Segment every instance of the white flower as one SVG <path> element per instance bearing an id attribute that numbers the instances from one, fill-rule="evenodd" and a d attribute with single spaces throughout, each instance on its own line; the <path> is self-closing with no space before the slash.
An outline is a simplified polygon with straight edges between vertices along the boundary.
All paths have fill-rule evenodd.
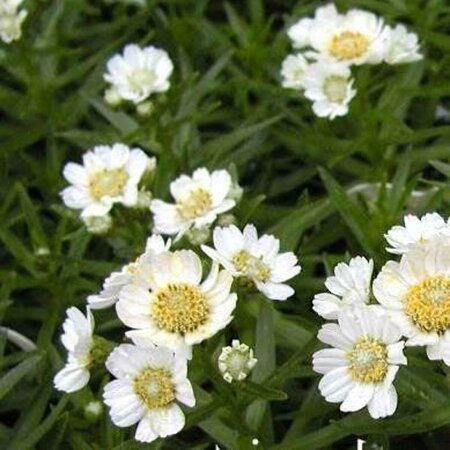
<path id="1" fill-rule="evenodd" d="M 115 144 L 111 146 L 98 146 L 83 155 L 83 164 L 69 163 L 64 167 L 63 176 L 73 185 L 60 192 L 64 202 L 70 208 L 82 210 L 82 217 L 107 215 L 114 203 L 121 203 L 128 207 L 135 206 L 138 201 L 138 185 L 142 177 L 147 170 L 153 170 L 156 164 L 155 158 L 150 158 L 139 148 L 131 149 L 123 144 Z"/>
<path id="2" fill-rule="evenodd" d="M 220 355 L 218 359 L 218 367 L 224 379 L 229 383 L 233 381 L 241 381 L 247 378 L 248 375 L 258 361 L 253 355 L 253 350 L 245 344 L 241 344 L 239 340 L 233 340 L 231 346 L 223 347 Z"/>
<path id="3" fill-rule="evenodd" d="M 308 66 L 308 62 L 302 54 L 298 53 L 296 54 L 290 55 L 285 58 L 282 64 L 281 72 L 282 82 L 282 86 L 286 88 L 301 89 L 303 88 L 303 80 L 306 70 Z"/>
<path id="4" fill-rule="evenodd" d="M 449 358 L 450 344 L 449 338 L 450 326 L 450 239 L 438 236 L 426 244 L 415 248 L 404 254 L 399 262 L 389 261 L 383 268 L 373 283 L 373 289 L 376 299 L 385 307 L 392 319 L 399 327 L 407 339 L 406 346 L 427 346 L 427 354 L 430 359 L 443 359 L 446 363 L 450 362 Z"/>
<path id="5" fill-rule="evenodd" d="M 76 307 L 71 307 L 66 311 L 67 317 L 63 325 L 64 332 L 61 337 L 61 341 L 68 352 L 68 360 L 64 368 L 57 373 L 54 379 L 54 384 L 56 389 L 70 393 L 81 389 L 86 386 L 90 378 L 89 367 L 91 363 L 91 353 L 93 346 L 93 341 L 94 319 L 89 309 L 87 311 L 86 318 Z"/>
<path id="6" fill-rule="evenodd" d="M 348 113 L 350 102 L 356 94 L 356 90 L 353 87 L 353 81 L 349 67 L 345 63 L 328 62 L 321 60 L 308 66 L 305 73 L 303 81 L 304 96 L 313 102 L 312 108 L 315 114 L 319 117 L 327 117 L 333 119 L 338 116 L 342 116 Z"/>
<path id="7" fill-rule="evenodd" d="M 103 397 L 105 402 L 110 408 L 110 415 L 113 423 L 119 427 L 128 427 L 138 423 L 134 438 L 141 442 L 151 442 L 159 437 L 163 438 L 178 433 L 184 427 L 185 417 L 178 403 L 184 404 L 190 407 L 195 406 L 195 399 L 191 384 L 187 377 L 187 359 L 178 356 L 171 351 L 161 347 L 151 348 L 143 348 L 128 344 L 122 344 L 111 353 L 106 362 L 106 368 L 117 378 L 105 386 Z"/>
<path id="8" fill-rule="evenodd" d="M 350 412 L 357 411 L 367 406 L 370 415 L 376 419 L 391 415 L 395 412 L 397 405 L 397 395 L 393 382 L 400 364 L 407 364 L 406 358 L 403 353 L 404 342 L 400 341 L 401 332 L 388 318 L 372 307 L 362 306 L 351 311 L 343 309 L 339 314 L 338 323 L 324 324 L 318 334 L 318 339 L 333 347 L 317 351 L 313 356 L 313 367 L 316 372 L 324 374 L 319 384 L 319 390 L 328 402 L 335 403 L 341 403 L 340 410 L 344 412 Z"/>
<path id="9" fill-rule="evenodd" d="M 450 228 L 444 219 L 437 213 L 430 213 L 419 218 L 413 215 L 406 215 L 404 218 L 404 226 L 393 226 L 385 235 L 386 240 L 391 247 L 385 250 L 395 254 L 403 254 L 413 249 L 418 246 L 428 242 L 432 238 L 440 234 L 449 234 Z"/>
<path id="10" fill-rule="evenodd" d="M 411 63 L 423 59 L 423 56 L 420 52 L 420 47 L 418 41 L 418 36 L 412 32 L 408 32 L 407 28 L 402 24 L 398 24 L 395 28 L 386 27 L 385 32 L 385 54 L 384 59 L 386 63 L 394 65 L 396 64 Z"/>
<path id="11" fill-rule="evenodd" d="M 137 104 L 147 99 L 151 94 L 163 92 L 167 91 L 170 87 L 169 78 L 173 70 L 173 64 L 166 51 L 151 46 L 142 48 L 134 44 L 128 44 L 123 51 L 123 55 L 119 54 L 112 57 L 107 63 L 108 72 L 104 75 L 104 79 L 111 84 L 116 94 L 124 100 L 131 101 Z"/>
<path id="12" fill-rule="evenodd" d="M 129 337 L 143 337 L 158 345 L 174 349 L 196 344 L 210 337 L 223 328 L 232 320 L 232 313 L 236 305 L 237 295 L 230 293 L 232 278 L 227 272 L 218 270 L 218 265 L 214 263 L 208 277 L 202 282 L 202 266 L 200 258 L 191 250 L 182 250 L 173 252 L 165 252 L 152 256 L 150 262 L 144 262 L 138 266 L 132 282 L 121 290 L 116 308 L 118 316 L 123 323 L 134 330 L 125 333 Z"/>
<path id="13" fill-rule="evenodd" d="M 359 256 L 352 258 L 348 264 L 344 263 L 337 264 L 334 270 L 334 275 L 327 278 L 324 284 L 331 293 L 324 293 L 316 294 L 313 301 L 313 310 L 322 317 L 329 320 L 334 320 L 338 318 L 338 314 L 341 309 L 350 305 L 354 305 L 367 304 L 369 301 L 371 280 L 373 269 L 373 261 Z"/>
<path id="14" fill-rule="evenodd" d="M 176 203 L 170 204 L 160 200 L 152 200 L 150 208 L 154 215 L 155 231 L 162 234 L 175 235 L 179 238 L 191 227 L 202 228 L 214 222 L 218 215 L 233 208 L 237 202 L 229 198 L 232 181 L 230 174 L 225 170 L 218 170 L 211 173 L 205 168 L 200 168 L 195 171 L 192 176 L 182 175 L 170 184 L 170 192 Z"/>
<path id="15" fill-rule="evenodd" d="M 18 10 L 23 1 L 24 0 L 2 0 L 0 4 L 0 39 L 4 42 L 8 44 L 16 40 L 20 39 L 22 33 L 21 28 L 23 22 L 27 16 L 28 12 L 25 10 Z"/>
<path id="16" fill-rule="evenodd" d="M 295 290 L 283 283 L 300 273 L 301 267 L 297 265 L 297 257 L 291 252 L 279 253 L 280 241 L 271 235 L 263 235 L 258 240 L 257 229 L 249 223 L 242 232 L 234 225 L 223 228 L 217 226 L 213 232 L 214 249 L 207 246 L 202 246 L 203 251 L 211 258 L 220 263 L 233 277 L 245 277 L 251 280 L 259 291 L 271 300 L 284 300 L 293 295 Z"/>
<path id="17" fill-rule="evenodd" d="M 82 217 L 82 220 L 84 223 L 88 232 L 92 233 L 90 234 L 101 235 L 107 233 L 111 229 L 113 222 L 112 217 L 108 214 L 98 216 L 92 216 Z"/>
<path id="18" fill-rule="evenodd" d="M 288 34 L 296 48 L 310 47 L 314 51 L 307 54 L 311 57 L 318 58 L 324 58 L 334 61 L 359 65 L 380 63 L 384 55 L 385 46 L 383 31 L 384 25 L 382 20 L 374 14 L 358 9 L 351 9 L 345 14 L 339 14 L 334 5 L 329 5 L 318 8 L 313 19 L 309 18 L 301 19 L 288 30 Z"/>
<path id="19" fill-rule="evenodd" d="M 165 242 L 161 236 L 157 235 L 153 235 L 147 239 L 145 252 L 141 255 L 133 262 L 126 265 L 118 272 L 114 272 L 104 281 L 102 291 L 97 295 L 92 295 L 88 296 L 87 301 L 92 309 L 101 309 L 109 307 L 113 305 L 118 301 L 120 292 L 124 286 L 131 283 L 139 265 L 143 262 L 149 260 L 153 254 L 158 254 L 169 250 L 172 241 L 169 239 Z"/>

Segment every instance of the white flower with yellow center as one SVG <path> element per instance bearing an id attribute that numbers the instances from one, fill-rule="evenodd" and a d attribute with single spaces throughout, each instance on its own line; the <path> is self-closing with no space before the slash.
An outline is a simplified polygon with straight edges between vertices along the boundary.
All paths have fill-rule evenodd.
<path id="1" fill-rule="evenodd" d="M 81 217 L 102 216 L 107 214 L 115 203 L 121 203 L 128 207 L 135 206 L 138 201 L 138 185 L 145 172 L 154 169 L 156 165 L 156 158 L 150 158 L 139 148 L 131 149 L 123 144 L 115 144 L 111 146 L 98 146 L 83 155 L 83 164 L 69 163 L 64 167 L 63 176 L 72 184 L 61 192 L 64 203 L 70 208 L 82 210 Z"/>
<path id="2" fill-rule="evenodd" d="M 317 9 L 314 18 L 301 19 L 288 30 L 288 34 L 296 48 L 310 47 L 313 51 L 308 54 L 313 58 L 324 58 L 332 61 L 358 65 L 380 63 L 384 57 L 385 43 L 383 31 L 384 27 L 383 21 L 374 14 L 358 9 L 351 9 L 345 14 L 339 14 L 334 5 L 331 4 Z"/>
<path id="3" fill-rule="evenodd" d="M 437 237 L 426 244 L 415 248 L 402 256 L 400 262 L 389 261 L 383 268 L 373 283 L 373 290 L 376 298 L 388 312 L 392 319 L 399 327 L 407 339 L 406 346 L 427 346 L 427 354 L 430 359 L 443 359 L 449 362 L 450 343 L 448 337 L 450 330 L 450 242 L 448 238 Z"/>
<path id="4" fill-rule="evenodd" d="M 417 35 L 412 32 L 408 32 L 407 28 L 402 24 L 398 24 L 394 28 L 390 27 L 386 27 L 385 32 L 385 54 L 384 59 L 386 63 L 394 65 L 415 62 L 423 59 L 423 55 L 420 52 L 420 48 Z"/>
<path id="5" fill-rule="evenodd" d="M 0 39 L 4 42 L 8 44 L 21 38 L 22 32 L 21 28 L 23 22 L 27 16 L 28 12 L 25 10 L 19 10 L 20 5 L 23 3 L 23 0 L 2 0 L 0 3 Z"/>
<path id="6" fill-rule="evenodd" d="M 393 382 L 400 365 L 408 363 L 403 353 L 404 342 L 400 341 L 401 333 L 399 329 L 374 307 L 361 306 L 352 310 L 343 309 L 339 314 L 338 323 L 324 324 L 318 334 L 318 339 L 333 347 L 317 351 L 313 356 L 313 367 L 316 372 L 324 375 L 320 381 L 319 388 L 322 395 L 330 403 L 341 403 L 340 410 L 344 412 L 358 411 L 367 406 L 370 416 L 376 419 L 391 415 L 395 412 L 397 405 L 397 395 Z"/>
<path id="7" fill-rule="evenodd" d="M 353 305 L 367 304 L 370 298 L 371 280 L 373 269 L 373 261 L 359 256 L 352 258 L 348 264 L 344 263 L 337 264 L 334 270 L 334 276 L 327 277 L 325 284 L 330 293 L 324 293 L 316 294 L 313 300 L 313 310 L 322 317 L 329 320 L 334 320 L 338 318 L 338 314 L 341 309 Z"/>
<path id="8" fill-rule="evenodd" d="M 170 184 L 170 193 L 175 200 L 175 204 L 167 203 L 161 200 L 152 200 L 150 208 L 154 215 L 155 232 L 162 234 L 175 235 L 179 238 L 191 228 L 203 228 L 213 223 L 218 215 L 232 209 L 236 203 L 230 196 L 232 181 L 230 174 L 225 170 L 218 170 L 211 173 L 205 168 L 200 168 L 195 171 L 192 176 L 182 175 Z"/>
<path id="9" fill-rule="evenodd" d="M 308 66 L 308 62 L 302 54 L 298 53 L 299 54 L 288 55 L 284 60 L 282 64 L 281 72 L 282 82 L 282 86 L 286 88 L 301 89 L 303 88 L 303 80 L 306 70 Z"/>
<path id="10" fill-rule="evenodd" d="M 63 325 L 64 332 L 61 337 L 61 341 L 68 352 L 68 360 L 64 368 L 57 373 L 54 379 L 54 384 L 56 389 L 70 393 L 81 389 L 86 386 L 90 378 L 89 367 L 92 361 L 91 355 L 94 345 L 93 331 L 94 329 L 94 319 L 88 307 L 86 317 L 76 307 L 71 307 L 66 311 L 67 317 Z"/>
<path id="11" fill-rule="evenodd" d="M 353 81 L 349 67 L 345 63 L 328 62 L 321 60 L 308 66 L 305 72 L 303 82 L 304 96 L 313 102 L 312 108 L 315 114 L 319 117 L 326 117 L 332 120 L 336 117 L 346 115 L 349 109 L 349 104 L 352 99 L 356 95 L 356 91 L 353 87 Z"/>
<path id="12" fill-rule="evenodd" d="M 207 278 L 202 282 L 202 266 L 200 258 L 191 250 L 183 250 L 172 252 L 165 252 L 152 256 L 150 261 L 139 264 L 132 282 L 121 290 L 116 308 L 118 316 L 123 323 L 134 330 L 125 333 L 130 338 L 137 337 L 147 339 L 155 344 L 175 349 L 200 343 L 225 327 L 232 319 L 232 313 L 236 305 L 237 295 L 230 292 L 232 278 L 227 272 L 218 270 L 218 265 L 214 264 Z"/>
<path id="13" fill-rule="evenodd" d="M 92 309 L 101 309 L 109 307 L 113 305 L 118 301 L 120 292 L 124 286 L 131 283 L 139 265 L 143 262 L 148 261 L 152 255 L 161 253 L 170 249 L 171 244 L 171 240 L 169 239 L 165 242 L 161 236 L 157 235 L 153 235 L 148 238 L 146 245 L 145 252 L 134 261 L 124 266 L 120 271 L 112 273 L 109 277 L 105 279 L 101 292 L 97 295 L 92 295 L 88 296 L 87 301 L 89 305 Z"/>
<path id="14" fill-rule="evenodd" d="M 141 442 L 151 442 L 159 437 L 163 438 L 177 433 L 183 429 L 185 422 L 184 414 L 178 403 L 191 407 L 195 406 L 195 399 L 191 384 L 187 377 L 187 363 L 186 359 L 163 347 L 144 348 L 129 344 L 122 344 L 111 353 L 106 362 L 107 370 L 117 378 L 105 385 L 103 397 L 106 404 L 110 409 L 110 416 L 113 423 L 119 427 L 129 427 L 137 423 L 135 439 Z"/>
<path id="15" fill-rule="evenodd" d="M 437 213 L 428 213 L 420 218 L 413 215 L 406 215 L 404 218 L 404 226 L 394 226 L 384 235 L 390 247 L 386 249 L 391 253 L 398 254 L 404 254 L 418 246 L 425 244 L 432 238 L 438 235 L 450 235 L 450 228 L 446 221 Z"/>
<path id="16" fill-rule="evenodd" d="M 233 381 L 242 381 L 247 378 L 248 375 L 256 364 L 257 360 L 253 355 L 253 350 L 247 345 L 242 343 L 238 340 L 233 340 L 231 346 L 223 347 L 218 359 L 218 367 L 224 379 L 229 383 Z"/>
<path id="17" fill-rule="evenodd" d="M 118 54 L 112 57 L 107 63 L 108 72 L 104 75 L 104 79 L 111 85 L 109 96 L 113 96 L 138 104 L 145 100 L 153 94 L 167 91 L 170 86 L 169 78 L 173 70 L 173 64 L 166 51 L 151 46 L 142 48 L 134 44 L 130 44 L 124 48 L 123 54 Z"/>
<path id="18" fill-rule="evenodd" d="M 252 281 L 258 290 L 271 300 L 284 300 L 293 295 L 295 290 L 283 283 L 299 274 L 302 268 L 297 264 L 297 257 L 291 252 L 280 253 L 280 241 L 271 235 L 264 235 L 259 238 L 255 226 L 250 224 L 241 232 L 234 224 L 224 228 L 216 227 L 213 232 L 214 249 L 208 246 L 202 246 L 203 251 L 211 258 L 220 263 L 233 277 L 245 277 Z"/>

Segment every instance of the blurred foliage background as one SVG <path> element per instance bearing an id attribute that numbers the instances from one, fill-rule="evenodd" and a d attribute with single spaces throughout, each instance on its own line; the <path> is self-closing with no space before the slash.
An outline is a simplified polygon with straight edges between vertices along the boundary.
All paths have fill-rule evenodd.
<path id="1" fill-rule="evenodd" d="M 449 216 L 450 136 L 450 4 L 445 0 L 372 0 L 336 1 L 338 8 L 362 7 L 379 14 L 389 23 L 403 22 L 419 35 L 425 57 L 422 62 L 403 66 L 363 66 L 354 71 L 358 93 L 347 116 L 332 122 L 316 118 L 297 92 L 280 87 L 279 71 L 282 60 L 291 50 L 285 31 L 299 17 L 312 14 L 320 1 L 252 0 L 223 2 L 218 0 L 147 0 L 142 7 L 98 0 L 28 0 L 24 5 L 29 11 L 21 41 L 0 48 L 0 318 L 2 325 L 18 331 L 37 343 L 37 351 L 22 352 L 0 335 L 0 448 L 13 450 L 40 449 L 213 449 L 215 444 L 227 449 L 251 449 L 251 440 L 258 437 L 260 449 L 354 449 L 357 437 L 367 440 L 364 449 L 442 449 L 450 444 L 449 374 L 438 364 L 427 363 L 421 350 L 407 350 L 415 369 L 402 368 L 398 381 L 399 407 L 393 418 L 373 422 L 366 412 L 344 415 L 320 397 L 310 362 L 311 354 L 318 346 L 314 336 L 321 322 L 311 311 L 312 296 L 323 289 L 323 281 L 336 262 L 358 254 L 373 258 L 378 269 L 387 258 L 382 234 L 408 211 L 419 214 L 434 210 Z M 133 442 L 131 430 L 112 427 L 106 411 L 96 420 L 85 415 L 85 404 L 100 397 L 106 374 L 95 376 L 91 387 L 69 397 L 53 391 L 52 378 L 66 356 L 59 342 L 60 326 L 66 308 L 72 305 L 84 308 L 86 295 L 98 292 L 105 276 L 139 254 L 151 229 L 151 213 L 120 210 L 112 233 L 102 239 L 88 234 L 75 213 L 63 207 L 58 192 L 66 185 L 60 172 L 68 160 L 78 161 L 92 145 L 118 142 L 137 145 L 159 160 L 152 191 L 155 197 L 167 198 L 169 181 L 198 167 L 228 168 L 236 173 L 246 193 L 236 213 L 240 225 L 250 222 L 282 239 L 282 249 L 296 251 L 304 270 L 293 282 L 297 295 L 283 303 L 271 303 L 260 298 L 241 298 L 235 320 L 227 330 L 197 348 L 190 371 L 198 402 L 188 413 L 185 431 L 167 440 L 145 445 Z M 113 110 L 103 102 L 105 61 L 129 42 L 152 44 L 167 50 L 176 65 L 170 91 L 156 99 L 152 116 L 144 118 L 126 109 Z M 254 346 L 259 360 L 252 379 L 268 389 L 249 393 L 222 380 L 216 369 L 215 355 L 220 347 L 235 336 Z M 96 313 L 97 330 L 112 339 L 121 340 L 122 327 L 110 310 Z"/>

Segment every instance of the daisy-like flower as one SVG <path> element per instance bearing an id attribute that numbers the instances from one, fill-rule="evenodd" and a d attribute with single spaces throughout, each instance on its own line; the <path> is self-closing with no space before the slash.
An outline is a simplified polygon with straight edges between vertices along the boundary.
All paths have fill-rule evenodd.
<path id="1" fill-rule="evenodd" d="M 428 242 L 432 238 L 438 235 L 445 234 L 450 234 L 450 228 L 444 219 L 437 213 L 428 213 L 420 218 L 413 215 L 406 215 L 404 218 L 404 226 L 394 226 L 384 235 L 390 247 L 385 250 L 394 254 L 404 254 L 418 246 Z"/>
<path id="2" fill-rule="evenodd" d="M 155 169 L 156 163 L 155 158 L 150 158 L 141 150 L 137 148 L 131 149 L 123 144 L 115 144 L 111 146 L 98 146 L 83 155 L 83 164 L 69 163 L 64 167 L 63 176 L 72 184 L 61 192 L 64 203 L 70 208 L 82 210 L 81 217 L 106 215 L 115 203 L 121 203 L 128 207 L 135 206 L 138 201 L 138 185 L 145 172 Z"/>
<path id="3" fill-rule="evenodd" d="M 350 102 L 356 94 L 356 90 L 353 87 L 353 82 L 350 69 L 347 64 L 321 60 L 308 66 L 305 72 L 303 80 L 304 96 L 313 102 L 312 108 L 315 114 L 319 117 L 326 117 L 332 120 L 338 116 L 345 116 L 348 112 Z"/>
<path id="4" fill-rule="evenodd" d="M 70 393 L 80 390 L 88 383 L 90 376 L 89 368 L 91 364 L 92 360 L 91 356 L 94 345 L 94 339 L 93 335 L 94 325 L 94 319 L 88 307 L 86 317 L 76 307 L 71 307 L 66 311 L 67 317 L 63 325 L 64 332 L 61 337 L 61 341 L 68 352 L 68 361 L 64 368 L 57 373 L 54 379 L 54 384 L 56 389 Z"/>
<path id="5" fill-rule="evenodd" d="M 187 377 L 187 360 L 162 347 L 144 348 L 129 344 L 122 344 L 111 353 L 106 362 L 107 370 L 117 378 L 105 386 L 103 397 L 105 402 L 110 408 L 110 415 L 113 423 L 119 427 L 129 427 L 137 423 L 135 438 L 141 442 L 151 442 L 159 437 L 163 438 L 178 433 L 184 427 L 185 417 L 178 403 L 193 407 L 195 403 L 195 399 L 191 384 Z"/>
<path id="6" fill-rule="evenodd" d="M 242 343 L 238 340 L 233 340 L 231 346 L 223 347 L 218 360 L 218 367 L 224 379 L 229 383 L 233 381 L 242 381 L 247 378 L 247 377 L 257 362 L 257 360 L 253 355 L 253 350 L 247 345 Z"/>
<path id="7" fill-rule="evenodd" d="M 151 46 L 142 48 L 134 44 L 129 44 L 124 49 L 122 54 L 118 54 L 112 57 L 107 63 L 108 72 L 104 76 L 105 81 L 111 84 L 111 90 L 108 95 L 112 97 L 113 93 L 117 97 L 138 104 L 150 97 L 154 93 L 166 92 L 170 88 L 169 78 L 173 70 L 173 64 L 166 51 Z"/>
<path id="8" fill-rule="evenodd" d="M 21 26 L 28 14 L 26 10 L 19 10 L 20 5 L 23 3 L 23 0 L 3 0 L 0 4 L 0 39 L 4 42 L 8 44 L 21 38 L 22 33 Z"/>
<path id="9" fill-rule="evenodd" d="M 371 279 L 373 270 L 373 260 L 368 261 L 365 257 L 358 256 L 351 259 L 349 263 L 341 263 L 337 264 L 334 270 L 334 276 L 327 277 L 325 284 L 330 293 L 324 293 L 316 294 L 313 300 L 313 310 L 322 317 L 328 320 L 336 320 L 341 309 L 348 306 L 365 304 L 369 303 Z"/>
<path id="10" fill-rule="evenodd" d="M 232 187 L 232 180 L 230 174 L 225 170 L 218 170 L 211 173 L 205 168 L 200 168 L 195 171 L 192 176 L 182 175 L 170 184 L 170 193 L 175 200 L 175 204 L 167 203 L 161 200 L 152 200 L 150 208 L 154 215 L 155 232 L 162 234 L 175 235 L 179 238 L 191 228 L 202 228 L 211 224 L 215 221 L 218 215 L 232 209 L 236 203 L 229 195 Z"/>
<path id="11" fill-rule="evenodd" d="M 395 412 L 397 405 L 397 395 L 393 382 L 400 365 L 408 363 L 403 353 L 404 342 L 400 341 L 401 333 L 398 328 L 376 309 L 366 306 L 361 306 L 352 310 L 343 310 L 339 313 L 338 324 L 333 323 L 323 325 L 318 335 L 318 340 L 333 347 L 317 351 L 313 356 L 313 367 L 316 372 L 324 375 L 319 384 L 319 390 L 328 402 L 335 403 L 341 403 L 340 410 L 344 412 L 358 411 L 367 406 L 370 416 L 376 419 L 391 415 Z"/>
<path id="12" fill-rule="evenodd" d="M 107 308 L 113 305 L 118 301 L 120 292 L 124 286 L 131 283 L 139 265 L 144 262 L 149 261 L 152 255 L 158 254 L 169 250 L 171 245 L 171 240 L 169 239 L 165 242 L 161 236 L 157 235 L 153 235 L 148 238 L 146 245 L 145 252 L 134 261 L 122 267 L 120 271 L 114 272 L 104 281 L 102 291 L 97 295 L 92 295 L 88 296 L 87 301 L 92 309 L 100 309 Z"/>
<path id="13" fill-rule="evenodd" d="M 233 277 L 245 277 L 252 281 L 258 290 L 271 300 L 284 300 L 293 295 L 295 290 L 283 283 L 301 272 L 301 268 L 297 263 L 297 257 L 291 252 L 279 253 L 280 247 L 280 241 L 271 235 L 264 235 L 259 238 L 255 226 L 250 224 L 241 232 L 234 224 L 224 228 L 216 227 L 213 232 L 214 249 L 208 246 L 202 246 L 203 251 L 213 260 L 219 262 Z"/>
<path id="14" fill-rule="evenodd" d="M 131 338 L 138 337 L 147 339 L 155 344 L 175 349 L 196 344 L 210 337 L 223 328 L 232 320 L 232 313 L 236 305 L 237 295 L 230 292 L 232 277 L 225 271 L 219 272 L 217 264 L 213 264 L 208 277 L 202 282 L 202 266 L 200 258 L 191 250 L 182 250 L 173 252 L 165 252 L 152 256 L 151 261 L 139 264 L 132 282 L 121 290 L 116 308 L 118 316 L 125 325 L 134 329 L 125 334 Z"/>
<path id="15" fill-rule="evenodd" d="M 394 28 L 390 27 L 386 27 L 385 32 L 385 52 L 384 61 L 387 63 L 392 65 L 415 62 L 423 59 L 423 55 L 420 52 L 420 48 L 417 35 L 413 32 L 409 32 L 405 26 L 401 24 L 397 24 Z"/>
<path id="16" fill-rule="evenodd" d="M 299 89 L 299 90 L 303 88 L 303 80 L 306 70 L 308 66 L 308 62 L 302 54 L 298 53 L 296 54 L 290 55 L 285 58 L 282 64 L 281 72 L 282 82 L 282 86 L 286 88 Z"/>
<path id="17" fill-rule="evenodd" d="M 313 51 L 308 54 L 313 58 L 325 58 L 333 61 L 356 65 L 380 63 L 383 59 L 385 46 L 383 31 L 384 27 L 383 21 L 374 14 L 358 9 L 351 9 L 345 14 L 339 14 L 335 6 L 331 4 L 317 9 L 314 18 L 305 18 L 300 20 L 288 29 L 288 34 L 296 48 L 310 47 Z"/>
<path id="18" fill-rule="evenodd" d="M 389 261 L 383 268 L 373 283 L 373 290 L 376 298 L 387 311 L 407 339 L 406 346 L 427 346 L 427 354 L 430 359 L 443 359 L 448 365 L 450 352 L 450 241 L 448 237 L 438 236 L 426 244 L 415 248 L 404 254 L 399 262 Z"/>

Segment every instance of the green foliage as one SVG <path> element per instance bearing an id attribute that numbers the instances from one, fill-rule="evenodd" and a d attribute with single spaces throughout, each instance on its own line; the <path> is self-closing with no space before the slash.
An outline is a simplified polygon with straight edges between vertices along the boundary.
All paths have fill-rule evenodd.
<path id="1" fill-rule="evenodd" d="M 357 436 L 387 448 L 440 448 L 450 434 L 449 372 L 438 364 L 426 365 L 423 352 L 407 352 L 421 369 L 416 372 L 401 368 L 398 384 L 401 401 L 394 417 L 376 422 L 364 412 L 343 416 L 334 405 L 326 404 L 317 391 L 318 376 L 311 369 L 311 353 L 318 348 L 314 337 L 321 322 L 311 311 L 311 298 L 322 289 L 324 277 L 335 263 L 357 253 L 373 258 L 378 266 L 387 259 L 382 235 L 408 211 L 418 214 L 433 210 L 449 216 L 450 138 L 449 118 L 435 116 L 437 106 L 448 106 L 450 67 L 449 6 L 445 0 L 338 0 L 339 8 L 362 7 L 381 14 L 388 23 L 403 21 L 419 34 L 425 55 L 424 62 L 406 66 L 358 68 L 356 83 L 358 93 L 347 116 L 331 122 L 314 117 L 309 106 L 296 92 L 280 88 L 279 64 L 290 50 L 285 27 L 302 15 L 309 14 L 322 2 L 275 0 L 218 1 L 212 0 L 148 0 L 143 8 L 95 0 L 43 0 L 25 3 L 29 12 L 21 41 L 0 47 L 0 197 L 0 318 L 2 325 L 16 330 L 36 342 L 38 350 L 24 353 L 1 337 L 0 382 L 0 447 L 9 450 L 43 449 L 114 450 L 209 448 L 252 449 L 251 439 L 258 438 L 262 449 L 355 449 Z M 139 254 L 151 229 L 150 213 L 118 212 L 114 229 L 105 237 L 89 236 L 74 212 L 64 208 L 58 193 L 65 185 L 61 173 L 66 161 L 78 161 L 89 146 L 119 142 L 139 146 L 159 160 L 152 190 L 154 197 L 167 199 L 169 183 L 174 177 L 200 166 L 234 168 L 246 193 L 236 213 L 240 225 L 250 221 L 281 239 L 283 249 L 296 252 L 304 269 L 293 282 L 297 295 L 281 304 L 242 294 L 235 321 L 228 329 L 197 348 L 190 371 L 197 399 L 197 407 L 186 411 L 186 429 L 178 435 L 146 446 L 132 440 L 132 429 L 118 429 L 110 423 L 106 410 L 95 424 L 84 417 L 85 404 L 100 397 L 106 374 L 96 374 L 90 387 L 68 397 L 52 391 L 52 378 L 65 356 L 59 342 L 60 326 L 66 308 L 73 305 L 84 308 L 86 296 L 98 292 L 105 276 Z M 176 65 L 170 91 L 155 99 L 153 115 L 143 119 L 130 108 L 114 110 L 103 102 L 105 61 L 129 42 L 152 43 L 167 50 Z M 259 361 L 248 383 L 227 385 L 217 372 L 216 357 L 222 345 L 237 337 L 254 347 Z M 121 339 L 122 329 L 111 310 L 98 313 L 99 328 L 111 339 Z"/>

